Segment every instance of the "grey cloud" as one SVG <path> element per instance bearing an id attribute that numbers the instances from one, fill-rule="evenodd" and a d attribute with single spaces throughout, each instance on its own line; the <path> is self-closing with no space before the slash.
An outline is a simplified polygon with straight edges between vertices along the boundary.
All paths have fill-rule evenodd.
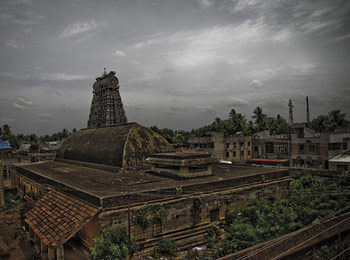
<path id="1" fill-rule="evenodd" d="M 249 104 L 247 100 L 242 98 L 232 97 L 228 99 L 227 106 L 230 107 L 243 107 L 248 105 Z"/>
<path id="2" fill-rule="evenodd" d="M 51 119 L 54 117 L 49 113 L 44 113 L 42 114 L 37 114 L 38 117 L 42 119 Z"/>
<path id="3" fill-rule="evenodd" d="M 99 25 L 98 23 L 93 20 L 85 22 L 81 22 L 79 21 L 74 23 L 65 28 L 59 36 L 59 37 L 63 38 L 68 37 L 90 31 L 96 29 Z"/>
<path id="4" fill-rule="evenodd" d="M 256 88 L 261 88 L 262 86 L 262 82 L 259 80 L 255 80 L 257 79 L 253 80 L 249 83 L 250 88 L 251 87 Z"/>

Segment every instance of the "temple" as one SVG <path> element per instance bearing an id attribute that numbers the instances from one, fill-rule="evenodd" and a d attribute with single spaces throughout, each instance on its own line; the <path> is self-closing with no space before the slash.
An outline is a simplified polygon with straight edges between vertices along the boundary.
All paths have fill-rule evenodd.
<path id="1" fill-rule="evenodd" d="M 119 81 L 115 74 L 116 74 L 113 70 L 108 73 L 104 70 L 103 76 L 95 78 L 97 79 L 93 86 L 93 97 L 92 101 L 90 114 L 88 122 L 88 128 L 93 128 L 106 126 L 110 126 L 127 123 L 127 120 L 119 91 Z"/>

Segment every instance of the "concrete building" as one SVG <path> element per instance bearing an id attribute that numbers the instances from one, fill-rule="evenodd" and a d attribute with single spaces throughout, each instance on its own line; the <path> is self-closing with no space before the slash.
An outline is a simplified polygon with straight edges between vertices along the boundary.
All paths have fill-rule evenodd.
<path id="1" fill-rule="evenodd" d="M 227 209 L 242 205 L 251 199 L 273 193 L 278 195 L 284 192 L 290 181 L 288 171 L 284 170 L 215 164 L 202 154 L 167 154 L 172 148 L 162 137 L 145 127 L 133 123 L 118 126 L 81 130 L 67 139 L 59 149 L 56 160 L 24 165 L 20 164 L 15 166 L 15 181 L 19 194 L 34 204 L 33 208 L 24 214 L 24 226 L 29 237 L 49 259 L 64 259 L 65 251 L 73 240 L 87 247 L 91 246 L 94 238 L 104 230 L 119 225 L 128 226 L 128 207 L 131 217 L 131 232 L 138 240 L 142 253 L 150 253 L 156 241 L 165 236 L 176 239 L 180 249 L 204 243 L 206 230 L 211 224 L 223 219 Z M 149 218 L 153 219 L 158 209 L 163 207 L 167 213 L 166 219 L 161 223 L 154 221 L 147 226 L 143 226 L 138 222 L 137 213 L 142 207 L 148 207 Z M 153 165 L 153 170 L 147 166 L 147 161 Z M 181 188 L 181 195 L 177 192 Z M 163 154 L 151 156 L 159 153 Z"/>
<path id="2" fill-rule="evenodd" d="M 349 172 L 350 170 L 350 150 L 348 150 L 344 152 L 335 156 L 330 159 L 329 160 L 329 168 L 330 170 L 334 170 L 342 172 Z"/>
<path id="3" fill-rule="evenodd" d="M 237 133 L 232 136 L 226 136 L 222 133 L 218 132 L 208 132 L 206 137 L 201 137 L 189 138 L 188 142 L 189 142 L 191 149 L 197 149 L 204 152 L 211 153 L 213 157 L 219 160 L 223 160 L 228 161 L 239 163 L 245 163 L 247 159 L 252 159 L 252 136 L 244 136 L 243 133 Z"/>
<path id="4" fill-rule="evenodd" d="M 290 150 L 291 149 L 290 142 L 290 135 L 285 134 L 279 135 L 271 135 L 270 130 L 265 130 L 253 134 L 253 148 L 252 150 L 253 154 L 252 159 L 248 159 L 247 162 L 252 164 L 267 165 L 272 165 L 279 166 L 277 165 L 289 166 Z"/>
<path id="5" fill-rule="evenodd" d="M 317 168 L 328 168 L 328 155 L 329 133 L 317 133 L 311 129 L 307 128 L 304 124 L 294 124 L 293 129 L 294 133 L 291 136 L 291 166 L 294 167 Z"/>
<path id="6" fill-rule="evenodd" d="M 333 158 L 338 155 L 347 150 L 350 145 L 350 133 L 349 129 L 339 129 L 332 133 L 318 133 L 306 127 L 302 124 L 294 124 L 293 126 L 294 134 L 291 135 L 291 142 L 292 146 L 291 153 L 291 166 L 295 167 L 318 168 L 322 168 L 329 169 L 329 159 Z"/>

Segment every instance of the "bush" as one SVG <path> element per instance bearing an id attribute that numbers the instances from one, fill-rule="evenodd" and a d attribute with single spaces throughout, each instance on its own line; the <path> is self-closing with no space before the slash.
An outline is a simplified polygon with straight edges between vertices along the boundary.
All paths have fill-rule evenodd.
<path id="1" fill-rule="evenodd" d="M 14 208 L 18 206 L 20 202 L 20 197 L 16 194 L 11 193 L 13 192 L 6 192 L 5 195 L 5 202 L 6 208 Z"/>
<path id="2" fill-rule="evenodd" d="M 154 221 L 154 222 L 158 223 L 162 225 L 164 222 L 168 214 L 164 207 L 161 207 L 157 209 L 155 214 Z"/>
<path id="3" fill-rule="evenodd" d="M 94 239 L 94 245 L 90 249 L 90 259 L 95 260 L 105 259 L 107 260 L 111 259 L 116 260 L 122 260 L 126 259 L 129 254 L 128 241 L 128 235 L 125 227 L 120 226 L 103 232 L 101 237 Z M 137 247 L 135 237 L 131 237 L 131 250 L 132 254 L 137 251 Z"/>
<path id="4" fill-rule="evenodd" d="M 150 223 L 151 222 L 150 213 L 150 209 L 148 205 L 146 204 L 136 212 L 136 216 L 137 222 L 143 229 L 146 229 Z"/>
<path id="5" fill-rule="evenodd" d="M 177 250 L 176 241 L 166 238 L 162 238 L 164 239 L 161 239 L 156 243 L 154 247 L 154 251 L 153 255 L 154 257 L 167 256 L 174 256 Z"/>

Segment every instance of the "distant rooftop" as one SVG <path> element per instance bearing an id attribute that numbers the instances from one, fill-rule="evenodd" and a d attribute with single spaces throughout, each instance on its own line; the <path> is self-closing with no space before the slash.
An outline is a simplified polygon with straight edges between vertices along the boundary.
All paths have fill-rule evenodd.
<path id="1" fill-rule="evenodd" d="M 3 140 L 0 140 L 0 149 L 12 149 L 12 147 L 7 143 Z"/>

